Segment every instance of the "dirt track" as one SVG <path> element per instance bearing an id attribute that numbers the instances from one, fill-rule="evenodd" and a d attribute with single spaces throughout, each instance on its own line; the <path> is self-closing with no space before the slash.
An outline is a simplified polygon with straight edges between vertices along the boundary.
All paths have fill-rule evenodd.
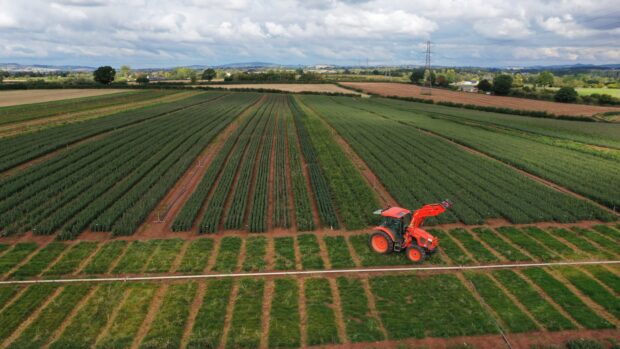
<path id="1" fill-rule="evenodd" d="M 567 104 L 521 98 L 497 96 L 453 91 L 441 89 L 433 89 L 431 96 L 421 94 L 421 90 L 420 86 L 410 84 L 392 83 L 373 83 L 343 82 L 342 85 L 364 90 L 366 92 L 386 96 L 409 97 L 431 99 L 435 101 L 443 101 L 457 103 L 494 107 L 516 109 L 520 110 L 543 111 L 557 115 L 580 116 L 590 116 L 601 113 L 613 111 L 620 112 L 620 108 L 584 105 L 580 104 Z"/>
<path id="2" fill-rule="evenodd" d="M 68 99 L 103 95 L 121 92 L 127 92 L 132 90 L 122 89 L 56 89 L 52 90 L 26 90 L 6 91 L 0 92 L 0 107 L 18 105 L 22 104 L 37 103 Z"/>

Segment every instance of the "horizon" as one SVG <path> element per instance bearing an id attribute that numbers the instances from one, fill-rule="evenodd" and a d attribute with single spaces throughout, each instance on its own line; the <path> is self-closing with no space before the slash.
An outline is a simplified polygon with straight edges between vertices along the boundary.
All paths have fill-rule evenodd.
<path id="1" fill-rule="evenodd" d="M 0 61 L 30 65 L 131 66 L 140 69 L 196 65 L 217 66 L 234 62 L 271 62 L 289 66 L 327 64 L 347 66 L 385 66 L 424 65 L 424 43 L 430 39 L 433 44 L 433 65 L 452 67 L 516 67 L 586 64 L 617 64 L 620 60 L 620 12 L 611 0 L 585 4 L 577 1 L 522 1 L 515 5 L 508 1 L 483 2 L 421 1 L 412 4 L 395 1 L 369 0 L 326 0 L 307 2 L 293 0 L 270 3 L 260 0 L 236 0 L 221 4 L 213 0 L 155 1 L 128 0 L 124 1 L 82 0 L 31 1 L 27 3 L 0 0 L 3 11 L 0 16 Z"/>

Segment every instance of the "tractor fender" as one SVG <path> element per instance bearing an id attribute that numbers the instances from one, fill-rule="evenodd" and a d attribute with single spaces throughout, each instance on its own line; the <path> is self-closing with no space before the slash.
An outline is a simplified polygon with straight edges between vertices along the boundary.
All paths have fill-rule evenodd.
<path id="1" fill-rule="evenodd" d="M 392 240 L 392 241 L 396 241 L 396 240 L 393 233 L 390 229 L 387 228 L 382 226 L 378 226 L 374 228 L 376 229 L 375 230 L 381 231 L 386 233 Z"/>

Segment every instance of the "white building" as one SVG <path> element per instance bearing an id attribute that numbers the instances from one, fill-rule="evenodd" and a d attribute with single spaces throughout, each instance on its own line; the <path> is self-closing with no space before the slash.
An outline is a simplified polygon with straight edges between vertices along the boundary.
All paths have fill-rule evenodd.
<path id="1" fill-rule="evenodd" d="M 450 85 L 455 86 L 456 86 L 459 91 L 474 93 L 478 92 L 477 84 L 478 86 L 478 81 L 461 81 L 459 82 L 453 83 Z"/>

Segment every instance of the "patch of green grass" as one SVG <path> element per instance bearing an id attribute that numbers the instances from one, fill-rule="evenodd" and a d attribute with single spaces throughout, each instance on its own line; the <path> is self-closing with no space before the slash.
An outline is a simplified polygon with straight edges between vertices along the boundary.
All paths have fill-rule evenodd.
<path id="1" fill-rule="evenodd" d="M 310 269 L 324 269 L 324 263 L 322 258 L 320 254 L 320 247 L 318 243 L 317 236 L 313 234 L 304 234 L 298 236 L 297 240 L 301 256 L 301 260 L 302 268 L 307 270 Z"/>
<path id="2" fill-rule="evenodd" d="M 343 268 L 356 267 L 351 257 L 346 240 L 343 236 L 327 236 L 323 238 L 327 248 L 328 256 L 331 263 L 332 268 Z"/>
<path id="3" fill-rule="evenodd" d="M 559 281 L 540 268 L 523 269 L 524 274 L 540 287 L 558 304 L 578 322 L 588 329 L 614 328 L 614 326 L 606 320 L 600 317 L 564 285 Z"/>
<path id="4" fill-rule="evenodd" d="M 580 338 L 581 339 L 576 339 L 568 341 L 566 344 L 566 349 L 604 349 L 605 347 L 595 340 Z"/>
<path id="5" fill-rule="evenodd" d="M 591 255 L 603 258 L 613 258 L 614 256 L 607 252 L 597 248 L 580 234 L 577 233 L 577 232 L 566 229 L 560 228 L 553 228 L 548 231 L 553 235 L 564 239 L 578 248 L 585 254 Z"/>
<path id="6" fill-rule="evenodd" d="M 58 242 L 52 242 L 46 246 L 30 259 L 27 263 L 23 265 L 10 276 L 13 278 L 18 278 L 18 279 L 37 276 L 42 273 L 44 269 L 50 265 L 65 249 L 68 245 Z"/>
<path id="7" fill-rule="evenodd" d="M 98 243 L 94 242 L 80 242 L 72 247 L 69 251 L 62 256 L 60 260 L 47 271 L 46 271 L 44 275 L 51 276 L 66 275 L 74 273 L 83 261 L 94 252 L 97 247 Z"/>
<path id="8" fill-rule="evenodd" d="M 501 288 L 496 285 L 491 278 L 484 274 L 480 273 L 468 273 L 464 275 L 474 286 L 476 290 L 484 300 L 495 312 L 507 327 L 509 331 L 517 333 L 531 331 L 538 329 L 535 323 L 524 312 L 520 310 L 510 298 L 503 292 Z"/>
<path id="9" fill-rule="evenodd" d="M 347 336 L 351 342 L 367 342 L 380 341 L 385 339 L 380 328 L 379 321 L 370 314 L 367 298 L 360 279 L 340 277 L 337 280 L 338 289 L 341 296 L 341 306 L 346 329 Z"/>
<path id="10" fill-rule="evenodd" d="M 407 265 L 412 263 L 406 258 L 404 253 L 379 254 L 370 249 L 368 242 L 368 235 L 355 235 L 353 236 L 349 236 L 349 241 L 357 254 L 363 266 L 372 266 L 395 265 Z"/>
<path id="11" fill-rule="evenodd" d="M 611 238 L 613 238 L 619 241 L 620 241 L 620 231 L 615 229 L 614 228 L 610 226 L 601 225 L 597 225 L 592 227 L 592 228 L 600 233 L 605 235 Z"/>
<path id="12" fill-rule="evenodd" d="M 296 279 L 281 279 L 274 279 L 275 286 L 270 313 L 270 319 L 268 341 L 269 348 L 296 348 L 300 346 L 300 326 L 299 301 L 299 287 Z"/>
<path id="13" fill-rule="evenodd" d="M 590 265 L 582 267 L 589 272 L 598 280 L 613 290 L 618 294 L 620 294 L 620 276 L 601 266 L 597 265 Z"/>
<path id="14" fill-rule="evenodd" d="M 189 316 L 189 312 L 197 289 L 197 284 L 193 282 L 177 284 L 171 284 L 168 288 L 158 312 L 145 337 L 140 344 L 139 348 L 178 348 Z"/>
<path id="15" fill-rule="evenodd" d="M 550 261 L 557 260 L 558 256 L 554 255 L 549 251 L 540 243 L 528 235 L 516 228 L 512 227 L 501 227 L 497 229 L 499 233 L 506 237 L 512 242 L 526 251 L 537 260 L 546 261 Z"/>
<path id="16" fill-rule="evenodd" d="M 296 266 L 295 252 L 294 243 L 294 239 L 291 237 L 284 237 L 280 238 L 274 238 L 275 262 L 275 270 L 294 270 Z"/>
<path id="17" fill-rule="evenodd" d="M 602 286 L 586 274 L 576 268 L 560 268 L 561 274 L 573 284 L 577 289 L 597 303 L 620 320 L 620 302 L 616 296 L 615 296 Z"/>
<path id="18" fill-rule="evenodd" d="M 187 348 L 191 349 L 214 348 L 218 348 L 223 334 L 225 318 L 228 304 L 232 288 L 232 279 L 218 279 L 207 284 L 207 288 L 200 308 L 197 314 Z"/>
<path id="19" fill-rule="evenodd" d="M 108 272 L 112 264 L 123 252 L 127 245 L 127 241 L 112 241 L 103 245 L 97 253 L 91 260 L 81 273 L 82 274 L 103 274 Z"/>
<path id="20" fill-rule="evenodd" d="M 161 241 L 162 240 L 151 240 L 147 241 L 134 241 L 128 246 L 126 251 L 112 272 L 115 274 L 128 274 L 141 273 L 146 266 L 151 255 L 154 253 Z"/>
<path id="21" fill-rule="evenodd" d="M 54 292 L 57 286 L 47 285 L 32 285 L 25 290 L 20 296 L 20 297 L 11 304 L 3 309 L 0 313 L 0 341 L 2 341 L 9 337 L 13 332 L 31 313 L 41 306 L 44 301 Z"/>
<path id="22" fill-rule="evenodd" d="M 157 273 L 170 272 L 173 264 L 176 259 L 177 258 L 184 243 L 184 240 L 176 238 L 174 239 L 162 240 L 158 247 L 153 254 L 146 268 L 146 272 L 151 273 Z"/>
<path id="23" fill-rule="evenodd" d="M 458 228 L 460 229 L 452 229 L 449 233 L 451 237 L 456 239 L 460 241 L 463 246 L 470 252 L 477 261 L 484 263 L 494 262 L 498 262 L 500 260 L 478 241 L 473 237 L 472 233 L 471 233 L 465 229 Z"/>
<path id="24" fill-rule="evenodd" d="M 496 333 L 497 329 L 490 315 L 459 280 L 454 275 L 446 274 L 420 276 L 412 275 L 401 275 L 374 277 L 370 278 L 371 291 L 374 295 L 377 309 L 390 339 L 401 339 L 413 337 L 419 338 L 428 337 L 448 337 Z"/>
<path id="25" fill-rule="evenodd" d="M 577 227 L 571 228 L 578 234 L 580 234 L 590 240 L 594 242 L 603 248 L 617 255 L 620 255 L 620 244 L 612 238 L 610 238 L 596 231 Z"/>
<path id="26" fill-rule="evenodd" d="M 560 241 L 547 232 L 539 228 L 535 227 L 529 227 L 523 229 L 528 235 L 545 245 L 549 249 L 554 252 L 564 257 L 574 257 L 575 251 L 571 248 Z"/>
<path id="27" fill-rule="evenodd" d="M 261 271 L 266 269 L 266 263 L 265 259 L 267 242 L 266 238 L 262 237 L 250 237 L 245 240 L 246 246 L 245 259 L 243 263 L 242 270 L 249 272 Z"/>
<path id="28" fill-rule="evenodd" d="M 5 304 L 15 295 L 20 288 L 16 285 L 8 285 L 10 286 L 6 286 L 0 287 L 0 309 L 2 309 Z"/>
<path id="29" fill-rule="evenodd" d="M 39 247 L 36 243 L 17 243 L 0 258 L 0 275 L 3 275 L 11 270 Z"/>
<path id="30" fill-rule="evenodd" d="M 474 228 L 473 231 L 477 233 L 479 238 L 490 246 L 503 256 L 510 261 L 531 261 L 531 259 L 513 246 L 498 236 L 495 232 L 490 229 L 486 228 Z"/>
<path id="31" fill-rule="evenodd" d="M 73 284 L 65 286 L 61 292 L 19 336 L 8 348 L 15 349 L 35 349 L 43 347 L 49 341 L 56 330 L 69 315 L 71 310 L 86 294 L 90 290 L 91 286 L 87 284 Z"/>
<path id="32" fill-rule="evenodd" d="M 241 238 L 237 237 L 231 237 L 230 236 L 222 238 L 220 247 L 213 270 L 220 272 L 231 272 L 237 269 L 238 260 L 242 242 Z"/>
<path id="33" fill-rule="evenodd" d="M 434 229 L 429 231 L 432 235 L 434 235 L 439 238 L 439 245 L 443 252 L 451 259 L 454 264 L 461 265 L 469 264 L 473 261 L 458 244 L 454 242 L 453 238 L 441 230 Z"/>
<path id="34" fill-rule="evenodd" d="M 556 331 L 574 329 L 575 327 L 570 320 L 565 317 L 558 311 L 530 285 L 512 270 L 496 270 L 492 274 L 505 288 L 511 292 L 526 309 L 546 328 L 551 331 Z"/>
<path id="35" fill-rule="evenodd" d="M 243 279 L 239 281 L 239 290 L 237 296 L 232 317 L 231 326 L 226 343 L 226 348 L 259 348 L 262 328 L 262 307 L 264 287 L 264 280 L 260 279 Z"/>
<path id="36" fill-rule="evenodd" d="M 214 246 L 214 240 L 209 238 L 200 238 L 190 242 L 188 248 L 187 248 L 180 265 L 177 271 L 185 273 L 195 273 L 204 271 L 207 265 Z"/>
<path id="37" fill-rule="evenodd" d="M 114 309 L 119 304 L 124 294 L 126 285 L 115 283 L 99 285 L 91 297 L 86 303 L 77 313 L 70 323 L 64 330 L 56 341 L 51 344 L 50 349 L 79 348 L 91 347 L 94 343 L 107 323 Z"/>
<path id="38" fill-rule="evenodd" d="M 0 245 L 0 255 L 6 250 L 10 247 L 10 245 L 2 243 Z"/>
<path id="39" fill-rule="evenodd" d="M 307 321 L 306 332 L 307 330 L 307 345 L 319 345 L 335 343 L 340 343 L 337 330 L 334 310 L 333 309 L 333 298 L 328 280 L 320 278 L 315 278 L 311 279 L 307 279 L 304 286 L 305 290 Z"/>
<path id="40" fill-rule="evenodd" d="M 130 347 L 138 331 L 146 316 L 156 291 L 159 285 L 151 283 L 145 284 L 132 285 L 128 296 L 119 309 L 118 314 L 110 325 L 108 332 L 97 343 L 96 348 L 123 348 Z"/>

